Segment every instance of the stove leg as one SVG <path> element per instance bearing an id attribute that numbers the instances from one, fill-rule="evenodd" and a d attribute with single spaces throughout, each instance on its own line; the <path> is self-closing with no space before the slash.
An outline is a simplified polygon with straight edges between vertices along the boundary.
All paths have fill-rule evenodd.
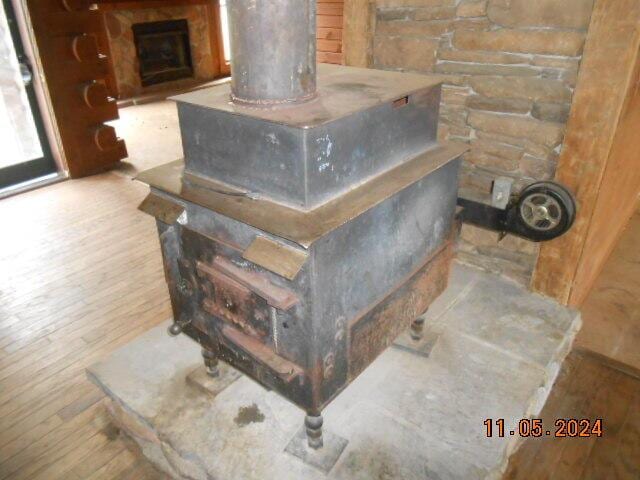
<path id="1" fill-rule="evenodd" d="M 425 321 L 424 314 L 423 314 L 412 322 L 410 329 L 410 335 L 413 341 L 417 341 L 421 340 L 423 336 Z"/>
<path id="2" fill-rule="evenodd" d="M 321 415 L 313 416 L 315 415 L 307 415 L 305 418 L 305 423 L 308 446 L 313 449 L 317 450 L 323 447 L 323 438 L 322 431 L 323 419 Z"/>
<path id="3" fill-rule="evenodd" d="M 202 354 L 204 361 L 207 373 L 211 377 L 219 377 L 218 360 L 217 355 L 213 351 L 203 348 L 202 350 Z"/>
<path id="4" fill-rule="evenodd" d="M 332 469 L 338 460 L 348 443 L 347 440 L 333 433 L 329 430 L 323 433 L 322 429 L 323 423 L 323 418 L 317 410 L 309 410 L 306 415 L 303 428 L 298 429 L 295 435 L 289 442 L 285 448 L 286 452 L 300 459 L 307 464 L 315 467 L 321 470 L 326 474 Z"/>

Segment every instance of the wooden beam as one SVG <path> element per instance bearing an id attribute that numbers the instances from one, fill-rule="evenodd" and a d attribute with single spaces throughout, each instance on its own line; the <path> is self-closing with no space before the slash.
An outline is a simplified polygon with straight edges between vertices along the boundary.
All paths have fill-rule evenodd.
<path id="1" fill-rule="evenodd" d="M 218 1 L 208 1 L 206 5 L 208 24 L 210 49 L 214 68 L 214 76 L 217 77 L 228 75 L 230 69 L 224 58 L 224 51 L 221 27 L 220 8 Z"/>
<path id="2" fill-rule="evenodd" d="M 569 304 L 574 305 L 582 304 L 636 209 L 638 195 L 640 191 L 640 121 L 640 58 L 636 57 L 636 68 L 633 82 L 629 85 L 627 99 L 616 133 L 599 191 L 590 226 L 569 298 Z"/>
<path id="3" fill-rule="evenodd" d="M 640 187 L 639 168 L 640 135 L 638 135 L 637 110 L 633 119 L 631 105 L 637 105 L 638 55 L 640 44 L 640 0 L 596 0 L 562 151 L 555 178 L 576 193 L 579 209 L 574 227 L 564 236 L 542 245 L 531 286 L 534 290 L 553 297 L 565 304 L 579 305 L 591 286 L 631 213 Z M 616 135 L 619 141 L 632 143 L 625 147 L 616 147 Z M 625 116 L 629 124 L 623 127 Z"/>
<path id="4" fill-rule="evenodd" d="M 98 5 L 98 9 L 102 11 L 123 10 L 146 9 L 172 7 L 179 6 L 200 5 L 209 3 L 209 0 L 139 0 L 135 1 L 117 0 L 93 0 Z"/>
<path id="5" fill-rule="evenodd" d="M 108 90 L 102 86 L 109 75 L 109 62 L 98 55 L 98 48 L 74 50 L 85 41 L 87 36 L 98 38 L 106 33 L 101 13 L 91 9 L 82 2 L 78 3 L 35 0 L 27 0 L 27 6 L 36 44 L 47 86 L 58 133 L 65 155 L 67 169 L 72 178 L 90 175 L 111 168 L 127 155 L 125 143 L 114 135 L 112 131 L 102 127 L 102 123 L 118 118 L 117 106 L 108 96 Z"/>
<path id="6" fill-rule="evenodd" d="M 375 0 L 345 0 L 343 18 L 344 18 L 343 35 L 343 52 L 345 65 L 367 68 L 373 66 L 373 34 L 375 30 Z"/>

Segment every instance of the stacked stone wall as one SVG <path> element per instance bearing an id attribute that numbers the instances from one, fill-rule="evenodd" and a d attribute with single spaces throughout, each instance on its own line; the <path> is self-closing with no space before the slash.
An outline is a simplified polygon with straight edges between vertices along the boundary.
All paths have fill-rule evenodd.
<path id="1" fill-rule="evenodd" d="M 375 68 L 420 72 L 440 75 L 444 82 L 439 135 L 441 139 L 468 144 L 471 150 L 465 156 L 461 186 L 485 193 L 490 191 L 492 180 L 499 175 L 512 177 L 518 187 L 540 180 L 553 178 L 563 138 L 594 0 L 376 0 L 376 17 L 373 42 L 373 63 Z M 498 235 L 465 225 L 463 230 L 460 251 L 460 258 L 504 273 L 527 283 L 537 257 L 537 246 L 530 242 L 508 237 L 498 243 Z"/>

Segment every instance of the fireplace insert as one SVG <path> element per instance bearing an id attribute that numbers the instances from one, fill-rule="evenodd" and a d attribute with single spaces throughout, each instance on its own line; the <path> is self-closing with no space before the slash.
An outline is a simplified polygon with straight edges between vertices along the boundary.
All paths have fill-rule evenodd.
<path id="1" fill-rule="evenodd" d="M 142 85 L 147 86 L 180 79 L 193 77 L 193 69 L 190 46 L 188 20 L 184 19 L 141 23 L 132 26 L 137 54 L 139 61 L 139 69 Z"/>

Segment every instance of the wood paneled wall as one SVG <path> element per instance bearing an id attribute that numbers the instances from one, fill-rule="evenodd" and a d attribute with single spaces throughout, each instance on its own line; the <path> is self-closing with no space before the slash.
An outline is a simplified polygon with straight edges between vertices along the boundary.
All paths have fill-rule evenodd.
<path id="1" fill-rule="evenodd" d="M 318 62 L 326 63 L 343 64 L 342 44 L 343 22 L 344 0 L 317 0 L 317 56 Z"/>
<path id="2" fill-rule="evenodd" d="M 319 62 L 339 64 L 343 63 L 342 41 L 344 0 L 317 0 L 317 35 L 318 43 L 317 47 L 318 53 L 317 57 Z M 200 0 L 96 0 L 102 10 L 111 9 L 154 8 L 160 8 L 177 4 L 194 5 L 205 3 L 218 4 L 214 1 Z"/>
<path id="3" fill-rule="evenodd" d="M 562 152 L 559 161 L 556 178 L 575 192 L 579 209 L 575 225 L 566 235 L 542 246 L 532 285 L 535 290 L 554 297 L 563 303 L 579 306 L 589 291 L 634 210 L 640 191 L 640 0 L 596 0 Z"/>

